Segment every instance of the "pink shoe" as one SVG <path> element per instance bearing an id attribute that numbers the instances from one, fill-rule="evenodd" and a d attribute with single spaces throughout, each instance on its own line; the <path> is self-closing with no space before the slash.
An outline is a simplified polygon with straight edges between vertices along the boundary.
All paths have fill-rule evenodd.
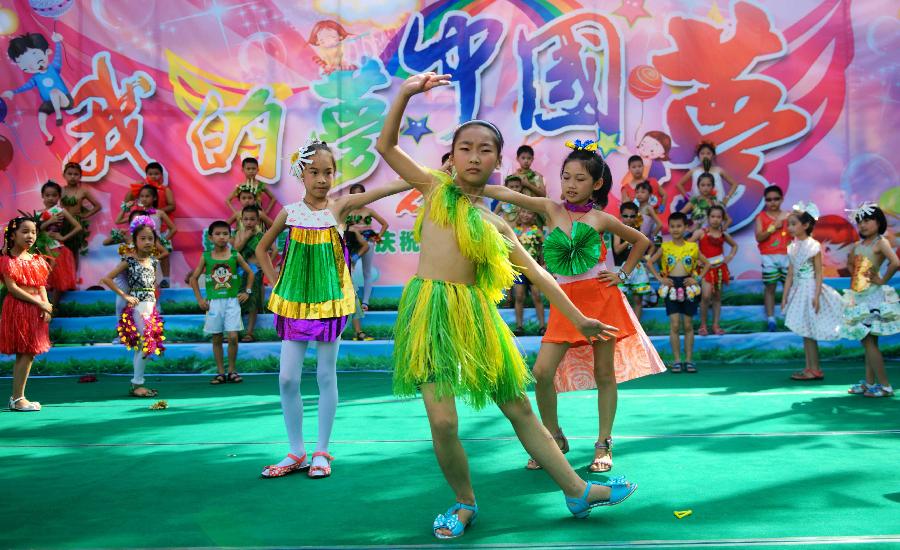
<path id="1" fill-rule="evenodd" d="M 726 332 L 718 326 L 714 325 L 713 328 L 713 333 L 716 335 L 720 336 L 726 334 Z"/>
<path id="2" fill-rule="evenodd" d="M 310 468 L 310 463 L 305 460 L 307 456 L 305 453 L 302 457 L 298 457 L 292 453 L 288 453 L 288 457 L 295 461 L 294 464 L 284 466 L 270 465 L 265 468 L 261 474 L 261 477 L 266 478 L 275 478 L 285 476 L 295 472 L 306 470 Z"/>
<path id="3" fill-rule="evenodd" d="M 321 456 L 328 460 L 328 464 L 325 466 L 311 466 L 308 473 L 308 477 L 315 479 L 318 479 L 330 477 L 331 473 L 331 468 L 330 464 L 335 458 L 326 452 L 318 451 L 313 453 L 313 458 Z"/>
<path id="4" fill-rule="evenodd" d="M 698 330 L 698 335 L 701 336 L 708 336 L 709 333 L 706 325 L 701 325 Z"/>

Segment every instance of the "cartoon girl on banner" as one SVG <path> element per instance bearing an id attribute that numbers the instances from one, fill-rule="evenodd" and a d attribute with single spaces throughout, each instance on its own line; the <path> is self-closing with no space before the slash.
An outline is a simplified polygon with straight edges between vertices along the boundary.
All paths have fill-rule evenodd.
<path id="1" fill-rule="evenodd" d="M 332 20 L 324 20 L 316 23 L 310 33 L 309 43 L 316 50 L 317 54 L 313 59 L 321 68 L 324 75 L 328 75 L 335 71 L 354 70 L 359 68 L 354 64 L 344 64 L 342 44 L 350 35 L 339 22 Z"/>
<path id="2" fill-rule="evenodd" d="M 46 145 L 52 145 L 54 138 L 47 129 L 47 117 L 50 113 L 55 115 L 57 127 L 63 125 L 62 110 L 72 106 L 73 99 L 60 74 L 62 59 L 62 35 L 54 32 L 51 38 L 55 46 L 53 52 L 49 47 L 49 43 L 41 33 L 27 33 L 11 39 L 7 50 L 10 58 L 24 73 L 33 75 L 25 84 L 15 89 L 6 91 L 1 95 L 9 101 L 16 95 L 36 87 L 41 99 L 38 109 L 38 121 L 40 130 L 46 139 Z M 54 59 L 50 63 L 51 54 Z"/>

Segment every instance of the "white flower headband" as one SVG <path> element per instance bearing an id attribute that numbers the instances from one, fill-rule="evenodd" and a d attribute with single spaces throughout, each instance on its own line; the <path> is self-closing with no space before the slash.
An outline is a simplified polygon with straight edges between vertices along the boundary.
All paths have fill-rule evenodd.
<path id="1" fill-rule="evenodd" d="M 859 221 L 866 217 L 874 214 L 878 204 L 868 201 L 862 203 L 855 209 L 847 209 L 845 210 L 854 221 Z"/>
<path id="2" fill-rule="evenodd" d="M 297 179 L 301 179 L 305 165 L 312 163 L 312 157 L 317 150 L 312 147 L 317 144 L 326 144 L 311 135 L 307 140 L 296 152 L 291 155 L 291 172 Z"/>
<path id="3" fill-rule="evenodd" d="M 820 212 L 817 206 L 812 202 L 808 202 L 800 201 L 792 206 L 792 210 L 806 213 L 810 215 L 813 219 L 817 221 L 820 216 Z"/>

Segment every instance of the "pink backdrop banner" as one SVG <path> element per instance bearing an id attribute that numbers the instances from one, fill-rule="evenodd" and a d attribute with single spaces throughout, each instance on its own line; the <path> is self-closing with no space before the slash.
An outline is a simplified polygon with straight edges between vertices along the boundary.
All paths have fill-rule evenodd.
<path id="1" fill-rule="evenodd" d="M 646 170 L 678 201 L 674 183 L 696 163 L 695 146 L 701 138 L 718 144 L 718 163 L 741 185 L 728 208 L 742 252 L 731 269 L 740 278 L 757 278 L 760 269 L 751 227 L 766 185 L 777 184 L 786 191 L 786 203 L 814 199 L 824 215 L 816 235 L 826 244 L 826 274 L 839 275 L 854 232 L 844 212 L 864 199 L 879 202 L 896 230 L 900 208 L 895 145 L 900 121 L 900 20 L 895 6 L 872 0 L 798 0 L 788 3 L 712 0 L 446 0 L 344 1 L 215 0 L 0 0 L 0 32 L 11 53 L 0 69 L 0 91 L 6 92 L 0 110 L 0 213 L 7 219 L 19 209 L 40 209 L 39 185 L 50 178 L 62 182 L 61 167 L 69 159 L 83 163 L 86 183 L 105 208 L 92 222 L 89 253 L 82 261 L 82 286 L 90 286 L 117 261 L 114 247 L 102 247 L 126 192 L 150 161 L 162 162 L 177 203 L 172 276 L 177 285 L 199 254 L 202 232 L 211 221 L 230 215 L 223 198 L 241 181 L 240 160 L 247 155 L 260 159 L 260 175 L 282 204 L 300 199 L 301 187 L 289 174 L 287 158 L 312 132 L 334 146 L 340 159 L 336 193 L 357 182 L 375 187 L 396 177 L 377 156 L 373 146 L 396 86 L 409 73 L 430 70 L 453 73 L 453 85 L 413 101 L 400 141 L 420 162 L 437 168 L 458 122 L 477 117 L 496 122 L 509 144 L 497 180 L 516 169 L 515 147 L 527 143 L 536 149 L 534 168 L 544 174 L 552 197 L 559 194 L 558 174 L 567 139 L 596 139 L 615 176 L 609 211 L 617 213 L 629 155 L 642 155 Z M 390 230 L 376 249 L 377 284 L 401 284 L 414 272 L 418 248 L 411 235 L 417 197 L 404 193 L 373 205 L 390 222 Z M 52 97 L 72 98 L 57 126 Z M 28 32 L 41 36 L 14 46 L 13 40 Z"/>

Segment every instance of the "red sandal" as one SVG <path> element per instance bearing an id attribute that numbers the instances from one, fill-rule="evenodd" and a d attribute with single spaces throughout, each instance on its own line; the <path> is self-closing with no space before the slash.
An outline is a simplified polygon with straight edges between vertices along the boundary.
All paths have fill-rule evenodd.
<path id="1" fill-rule="evenodd" d="M 298 457 L 292 453 L 288 453 L 287 456 L 296 462 L 293 464 L 285 466 L 270 465 L 264 468 L 261 474 L 261 478 L 275 478 L 285 476 L 295 472 L 307 470 L 310 468 L 310 463 L 305 460 L 307 456 L 305 453 L 302 457 Z"/>
<path id="2" fill-rule="evenodd" d="M 824 375 L 821 370 L 804 369 L 804 370 L 795 372 L 791 375 L 791 379 L 797 381 L 809 381 L 824 380 Z"/>
<path id="3" fill-rule="evenodd" d="M 308 477 L 315 479 L 321 479 L 330 477 L 331 473 L 331 468 L 330 464 L 335 458 L 328 453 L 321 451 L 316 451 L 313 455 L 313 459 L 320 456 L 328 459 L 328 464 L 324 466 L 311 466 L 308 473 Z"/>

